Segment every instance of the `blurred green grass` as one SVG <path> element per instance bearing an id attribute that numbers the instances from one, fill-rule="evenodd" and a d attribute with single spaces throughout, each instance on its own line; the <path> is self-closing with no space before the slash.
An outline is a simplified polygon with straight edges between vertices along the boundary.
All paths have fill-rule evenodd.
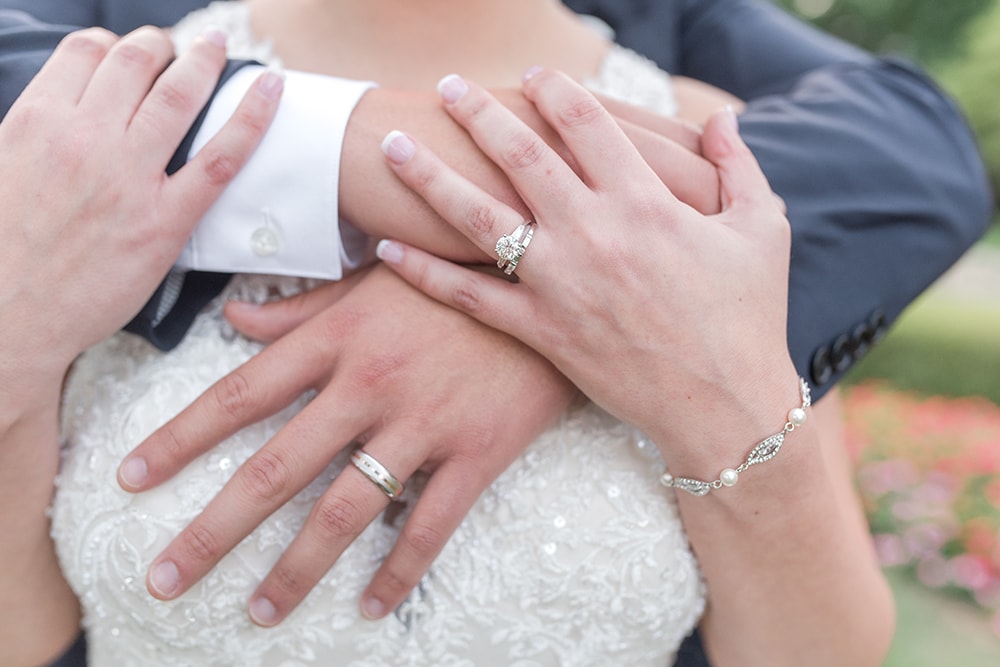
<path id="1" fill-rule="evenodd" d="M 899 319 L 882 342 L 844 378 L 847 385 L 874 378 L 888 380 L 893 387 L 927 395 L 964 396 L 980 395 L 1000 405 L 1000 225 L 995 224 L 964 265 L 918 299 Z M 897 602 L 898 625 L 896 637 L 884 667 L 1000 667 L 1000 640 L 991 628 L 988 617 L 966 601 L 922 586 L 909 571 L 891 569 L 886 572 Z"/>
<path id="2" fill-rule="evenodd" d="M 888 657 L 882 667 L 997 667 L 1000 663 L 1000 639 L 991 634 L 986 617 L 972 606 L 921 586 L 909 573 L 896 569 L 888 569 L 886 573 L 897 603 L 897 632 Z"/>

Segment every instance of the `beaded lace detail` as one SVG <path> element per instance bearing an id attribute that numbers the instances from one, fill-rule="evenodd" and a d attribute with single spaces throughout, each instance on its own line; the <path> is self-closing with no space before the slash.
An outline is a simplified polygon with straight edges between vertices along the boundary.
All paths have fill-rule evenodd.
<path id="1" fill-rule="evenodd" d="M 379 622 L 364 621 L 357 612 L 360 593 L 397 537 L 403 517 L 371 524 L 286 622 L 265 631 L 250 624 L 245 610 L 249 596 L 300 528 L 312 504 L 350 457 L 346 451 L 314 482 L 249 536 L 200 583 L 179 599 L 164 604 L 145 591 L 145 575 L 152 558 L 205 506 L 237 468 L 310 399 L 307 395 L 281 413 L 239 433 L 189 465 L 178 477 L 150 492 L 130 496 L 115 483 L 116 465 L 139 441 L 193 400 L 210 384 L 258 352 L 259 346 L 233 334 L 220 314 L 227 297 L 259 301 L 308 289 L 310 280 L 241 275 L 199 317 L 181 346 L 166 356 L 135 337 L 121 334 L 87 352 L 78 362 L 66 388 L 63 418 L 64 460 L 53 510 L 53 533 L 66 576 L 82 600 L 92 667 L 173 665 L 269 667 L 348 666 L 418 666 L 667 665 L 704 610 L 704 586 L 681 525 L 674 499 L 656 482 L 662 464 L 654 448 L 637 439 L 633 430 L 590 405 L 571 410 L 487 489 L 416 590 L 396 612 Z M 268 59 L 267 47 L 253 42 L 244 6 L 226 1 L 195 14 L 180 25 L 176 36 L 182 43 L 210 24 L 227 30 L 235 56 Z M 669 78 L 632 54 L 615 48 L 604 70 L 615 73 L 602 89 L 628 96 L 654 78 L 669 94 Z"/>

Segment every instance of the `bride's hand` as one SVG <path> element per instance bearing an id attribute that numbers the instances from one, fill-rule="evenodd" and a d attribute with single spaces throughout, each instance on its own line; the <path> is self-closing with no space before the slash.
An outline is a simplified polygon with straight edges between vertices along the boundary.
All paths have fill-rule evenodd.
<path id="1" fill-rule="evenodd" d="M 774 427 L 775 418 L 800 401 L 786 342 L 787 287 L 790 238 L 789 225 L 750 151 L 739 137 L 734 113 L 719 112 L 707 123 L 702 140 L 704 155 L 719 168 L 723 212 L 706 216 L 677 200 L 655 175 L 602 106 L 586 90 L 556 72 L 543 71 L 525 81 L 524 92 L 567 145 L 575 159 L 578 173 L 480 87 L 451 76 L 441 82 L 446 109 L 508 176 L 538 221 L 531 241 L 517 267 L 518 285 L 475 273 L 399 243 L 383 240 L 378 255 L 423 292 L 531 345 L 550 360 L 596 403 L 662 442 L 671 442 L 670 463 L 693 473 L 714 474 L 718 459 L 734 454 L 711 441 L 709 432 L 747 433 L 745 443 Z M 482 250 L 494 254 L 497 241 L 526 221 L 517 212 L 486 195 L 404 134 L 390 134 L 383 147 L 397 175 Z"/>

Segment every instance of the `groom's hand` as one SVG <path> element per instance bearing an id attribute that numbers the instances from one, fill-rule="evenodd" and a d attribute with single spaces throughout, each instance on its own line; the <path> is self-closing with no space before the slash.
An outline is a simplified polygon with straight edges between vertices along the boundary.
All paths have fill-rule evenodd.
<path id="1" fill-rule="evenodd" d="M 165 481 L 193 459 L 243 427 L 274 414 L 311 388 L 319 391 L 314 400 L 240 468 L 204 511 L 153 562 L 147 584 L 154 596 L 170 600 L 187 590 L 268 516 L 314 479 L 347 444 L 363 440 L 365 450 L 404 483 L 417 470 L 430 474 L 426 486 L 397 541 L 362 598 L 362 612 L 371 619 L 391 612 L 417 583 L 481 493 L 568 404 L 576 390 L 545 360 L 523 345 L 419 294 L 381 265 L 349 284 L 335 283 L 309 295 L 259 308 L 230 307 L 230 320 L 255 337 L 269 339 L 305 322 L 216 384 L 127 456 L 118 478 L 128 491 L 142 491 Z M 349 465 L 316 503 L 304 527 L 250 600 L 250 616 L 267 627 L 282 621 L 324 575 L 350 543 L 390 503 L 386 495 L 357 469 Z"/>
<path id="2" fill-rule="evenodd" d="M 22 379 L 57 386 L 76 354 L 119 329 L 135 315 L 179 255 L 193 227 L 253 151 L 275 112 L 282 82 L 263 79 L 248 94 L 235 115 L 194 159 L 172 176 L 164 173 L 169 161 L 214 89 L 226 61 L 222 34 L 208 33 L 177 59 L 167 33 L 155 28 L 141 28 L 121 39 L 96 27 L 68 35 L 0 123 L 0 282 L 0 319 L 6 357 L 23 366 L 12 382 L 0 363 L 0 398 L 6 387 L 17 387 L 15 399 L 32 396 Z"/>

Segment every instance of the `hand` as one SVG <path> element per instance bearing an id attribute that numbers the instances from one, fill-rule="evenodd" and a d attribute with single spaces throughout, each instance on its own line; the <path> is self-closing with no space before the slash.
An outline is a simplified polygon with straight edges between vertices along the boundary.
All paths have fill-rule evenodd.
<path id="1" fill-rule="evenodd" d="M 147 586 L 155 598 L 173 599 L 196 582 L 269 515 L 314 479 L 344 447 L 355 440 L 404 483 L 418 469 L 431 475 L 399 539 L 362 597 L 362 613 L 373 619 L 392 611 L 417 583 L 480 494 L 567 405 L 575 390 L 550 364 L 522 344 L 420 294 L 380 265 L 350 285 L 335 284 L 288 302 L 258 308 L 230 306 L 229 315 L 243 330 L 269 338 L 305 321 L 213 387 L 134 450 L 121 465 L 118 480 L 127 491 L 145 491 L 176 474 L 185 464 L 243 427 L 281 410 L 308 389 L 319 391 L 311 403 L 239 469 L 227 485 L 151 565 Z M 360 532 L 388 506 L 388 497 L 353 466 L 347 467 L 315 505 L 306 524 L 250 600 L 250 616 L 263 626 L 278 624 L 300 602 Z M 273 317 L 285 318 L 287 326 L 274 327 Z M 517 419 L 509 419 L 511 405 L 518 405 Z"/>
<path id="2" fill-rule="evenodd" d="M 739 137 L 733 113 L 719 113 L 708 122 L 702 141 L 705 155 L 718 166 L 724 212 L 708 217 L 679 202 L 650 169 L 607 112 L 591 95 L 562 75 L 544 71 L 525 82 L 525 93 L 574 154 L 581 176 L 488 93 L 457 78 L 444 82 L 445 108 L 511 180 L 538 221 L 534 236 L 517 270 L 521 283 L 514 284 L 461 268 L 410 247 L 387 241 L 380 244 L 380 257 L 420 290 L 536 348 L 600 406 L 644 430 L 659 443 L 672 443 L 668 457 L 702 456 L 676 469 L 695 470 L 725 454 L 709 435 L 726 429 L 704 429 L 705 416 L 728 417 L 744 431 L 767 433 L 776 417 L 800 401 L 785 339 L 790 234 L 788 224 L 751 154 Z M 484 252 L 492 252 L 497 239 L 523 222 L 522 215 L 487 195 L 406 136 L 398 133 L 386 143 L 386 154 L 397 175 Z"/>
<path id="3" fill-rule="evenodd" d="M 140 309 L 179 254 L 193 227 L 249 156 L 269 124 L 277 105 L 282 81 L 266 74 L 250 92 L 231 121 L 189 164 L 170 177 L 165 172 L 168 161 L 206 103 L 226 62 L 222 36 L 212 32 L 175 60 L 172 44 L 164 31 L 144 27 L 119 40 L 106 30 L 90 29 L 69 35 L 60 45 L 0 125 L 0 199 L 5 203 L 0 222 L 0 312 L 8 361 L 29 365 L 30 372 L 10 368 L 13 378 L 4 377 L 6 363 L 0 366 L 0 381 L 20 377 L 22 381 L 0 384 L 24 389 L 24 377 L 57 383 L 77 353 L 122 327 Z"/>
<path id="4" fill-rule="evenodd" d="M 404 125 L 420 135 L 445 161 L 486 192 L 527 216 L 528 210 L 505 175 L 441 109 L 438 97 L 432 93 L 381 88 L 367 92 L 349 119 L 343 147 L 342 162 L 353 167 L 341 173 L 339 196 L 341 214 L 363 231 L 376 238 L 392 237 L 460 262 L 487 262 L 490 258 L 440 218 L 426 202 L 399 182 L 371 149 L 393 128 Z M 687 124 L 621 103 L 604 99 L 631 139 L 663 182 L 681 199 L 707 215 L 719 211 L 719 188 L 715 168 L 700 155 L 700 132 Z M 547 141 L 573 167 L 573 154 L 519 90 L 494 90 L 499 100 Z"/>

